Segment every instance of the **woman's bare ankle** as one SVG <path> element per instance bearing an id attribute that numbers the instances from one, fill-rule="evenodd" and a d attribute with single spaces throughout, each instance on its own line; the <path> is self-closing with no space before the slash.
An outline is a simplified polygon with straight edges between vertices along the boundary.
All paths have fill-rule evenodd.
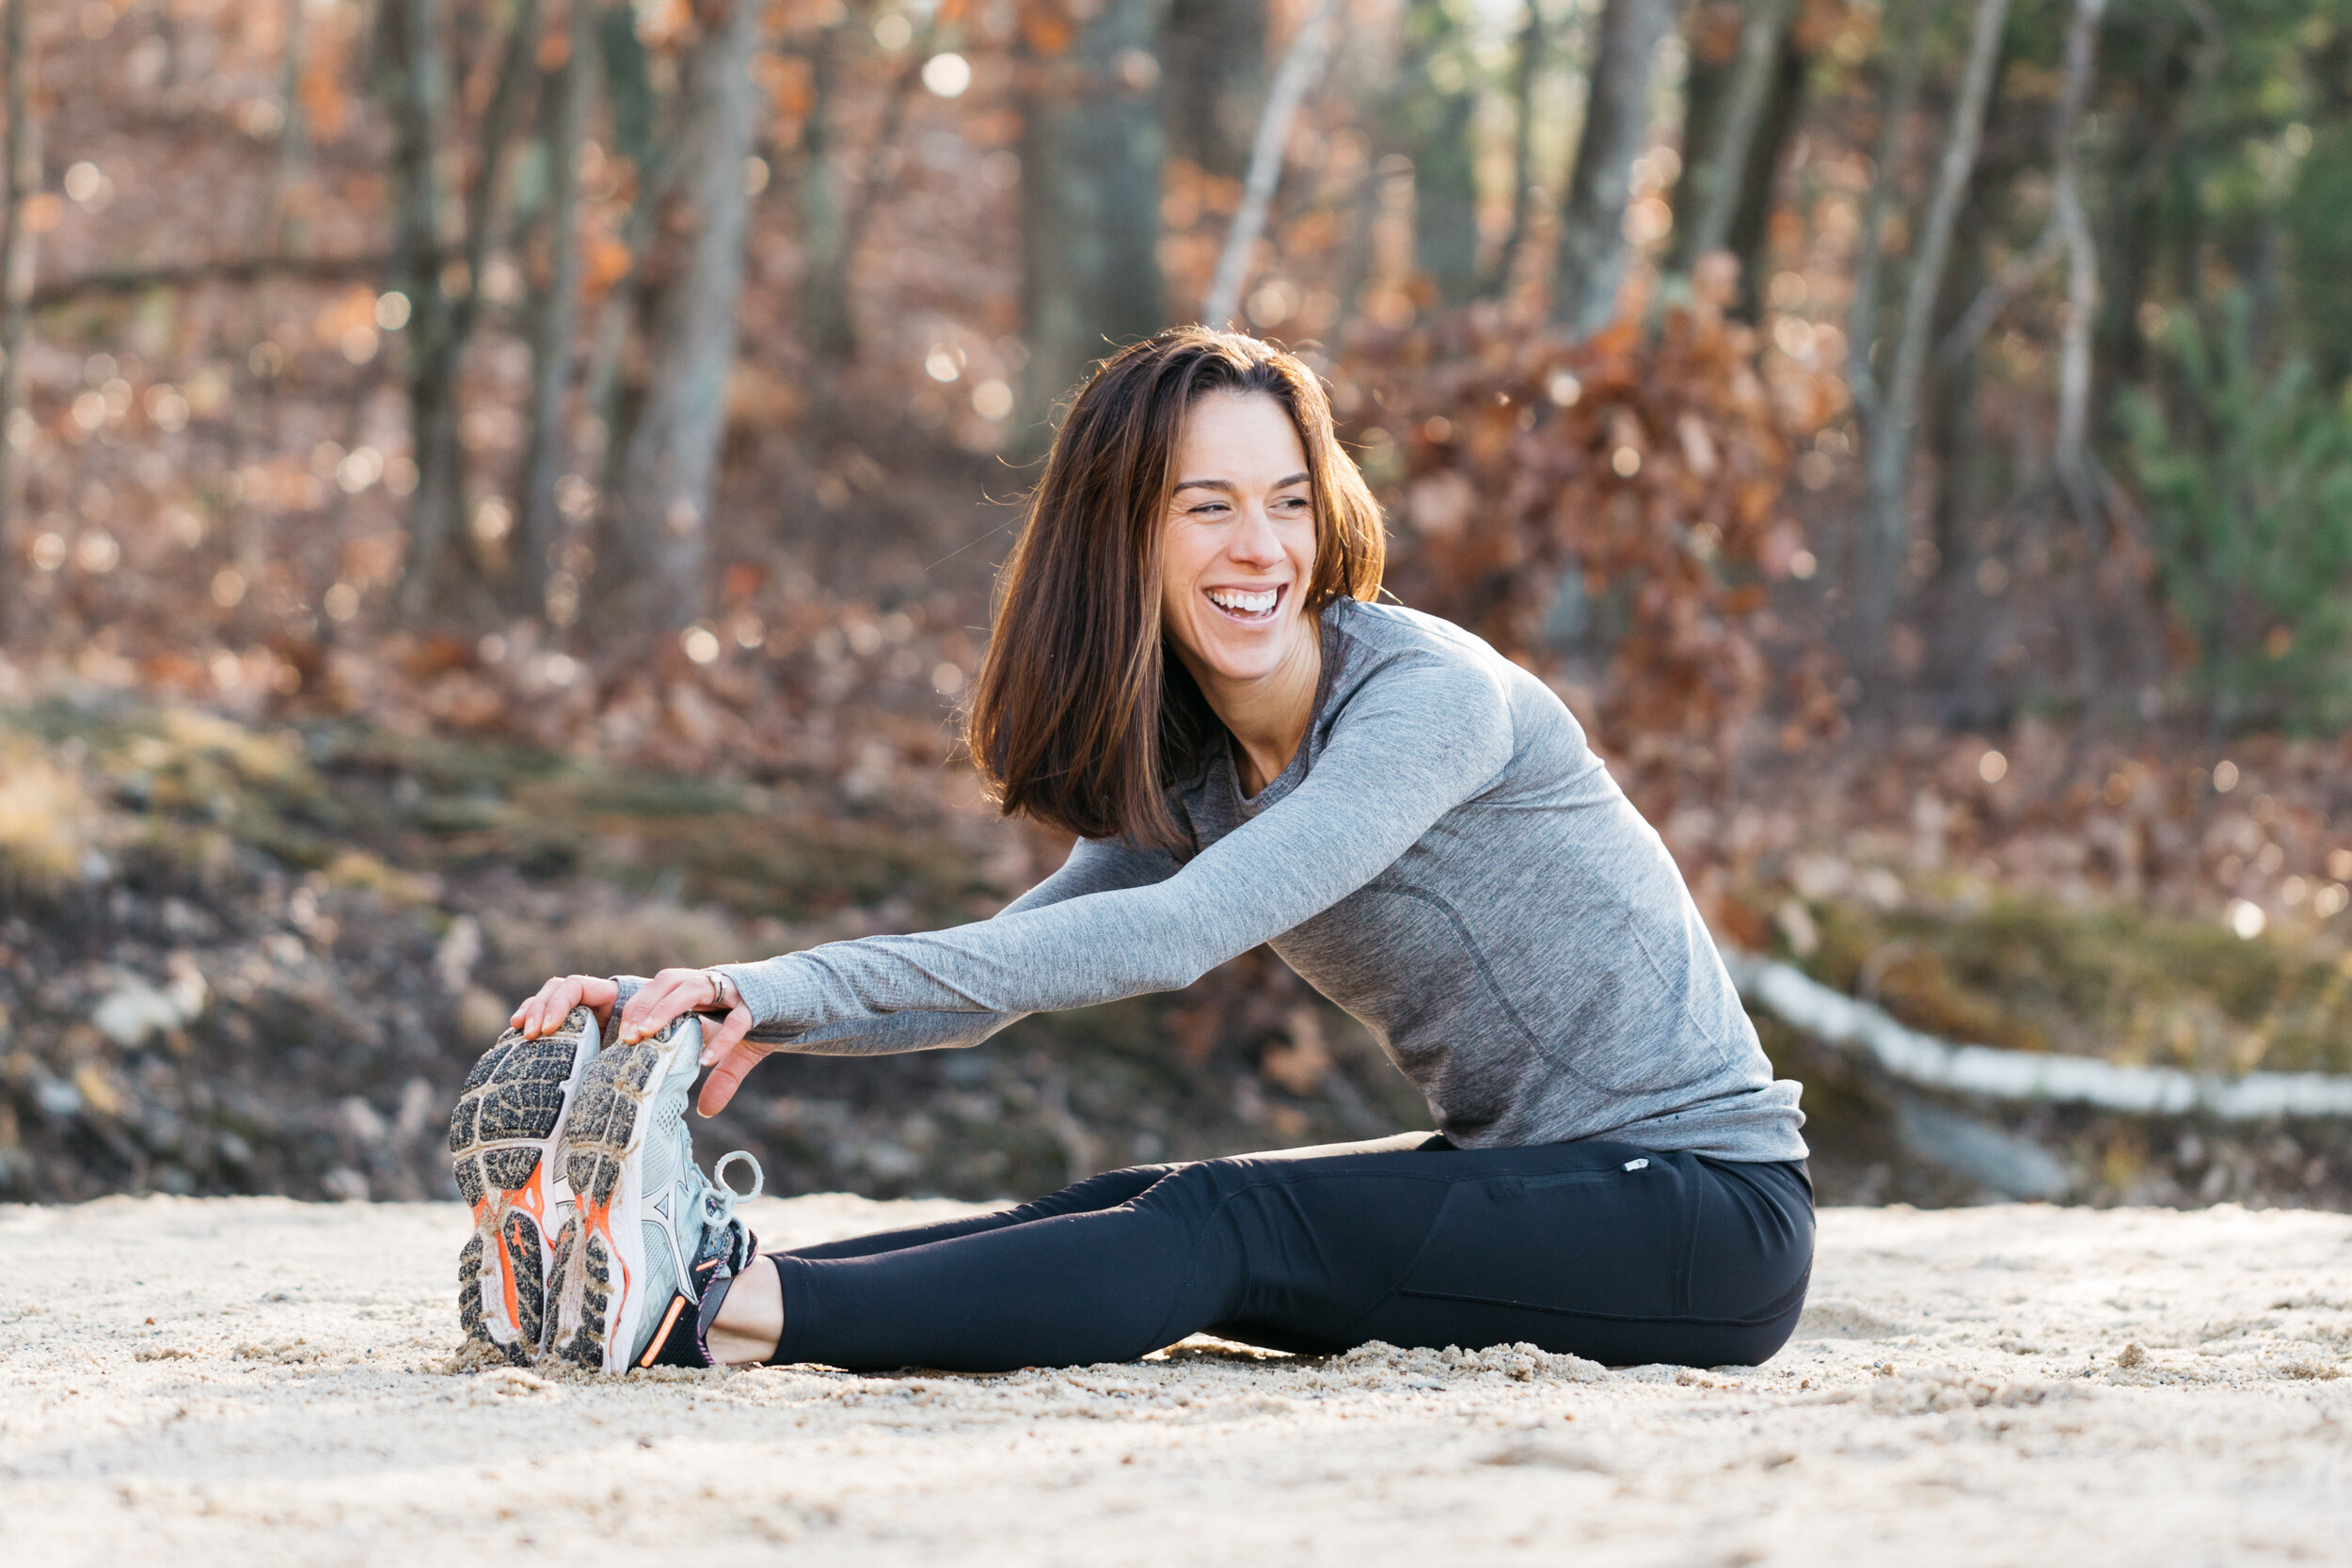
<path id="1" fill-rule="evenodd" d="M 706 1344 L 714 1360 L 724 1365 L 756 1364 L 771 1360 L 778 1346 L 785 1323 L 780 1279 L 774 1267 L 762 1257 L 755 1257 L 732 1282 L 707 1336 Z"/>

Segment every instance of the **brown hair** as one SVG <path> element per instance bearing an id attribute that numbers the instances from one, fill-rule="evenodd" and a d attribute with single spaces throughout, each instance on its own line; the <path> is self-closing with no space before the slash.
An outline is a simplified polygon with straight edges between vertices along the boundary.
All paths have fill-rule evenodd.
<path id="1" fill-rule="evenodd" d="M 985 784 L 1001 811 L 1089 837 L 1121 837 L 1139 845 L 1176 847 L 1185 842 L 1168 803 L 1167 788 L 1198 766 L 1223 732 L 1184 666 L 1163 647 L 1160 545 L 1182 427 L 1192 405 L 1210 392 L 1267 395 L 1282 405 L 1296 426 L 1309 461 L 1317 551 L 1301 609 L 1311 615 L 1343 594 L 1364 600 L 1377 593 L 1385 556 L 1379 511 L 1356 466 L 1339 444 L 1321 380 L 1295 356 L 1252 337 L 1190 325 L 1163 331 L 1104 359 L 1076 395 L 1029 500 L 1025 527 L 1001 575 L 992 639 L 970 702 L 965 740 Z"/>

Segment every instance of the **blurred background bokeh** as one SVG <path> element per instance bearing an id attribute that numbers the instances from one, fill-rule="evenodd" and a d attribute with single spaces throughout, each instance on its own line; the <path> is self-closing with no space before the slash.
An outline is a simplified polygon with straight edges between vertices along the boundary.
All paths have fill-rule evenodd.
<path id="1" fill-rule="evenodd" d="M 463 1069 L 546 974 L 641 972 L 982 917 L 1056 863 L 1067 846 L 993 816 L 954 750 L 956 706 L 986 639 L 990 589 L 1059 400 L 1107 348 L 1171 322 L 1232 319 L 1311 360 L 1389 515 L 1394 593 L 1475 630 L 1553 683 L 1676 853 L 1717 935 L 1948 1040 L 2214 1074 L 2352 1071 L 2352 5 L 2343 0 L 0 0 L 7 154 L 0 267 L 0 1196 L 267 1191 L 357 1200 L 445 1193 L 439 1128 Z M 1183 992 L 1024 1022 L 977 1051 L 866 1061 L 776 1058 L 710 1136 L 761 1152 L 780 1188 L 996 1196 L 1123 1164 L 1426 1126 L 1424 1109 L 1361 1031 L 1260 951 Z M 1774 1059 L 1804 1080 L 1825 1198 L 2345 1203 L 2352 1139 L 2326 1117 L 2225 1120 L 1927 1093 L 1759 1008 Z"/>

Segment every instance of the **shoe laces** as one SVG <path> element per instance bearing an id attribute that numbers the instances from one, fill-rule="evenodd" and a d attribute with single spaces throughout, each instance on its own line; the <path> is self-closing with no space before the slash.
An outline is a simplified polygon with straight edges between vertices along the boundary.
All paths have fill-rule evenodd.
<path id="1" fill-rule="evenodd" d="M 723 1227 L 731 1223 L 738 1204 L 755 1199 L 764 1192 L 764 1171 L 755 1157 L 740 1149 L 721 1156 L 712 1165 L 702 1197 L 705 1229 Z M 754 1174 L 750 1191 L 739 1192 L 726 1180 L 725 1171 L 737 1161 L 748 1164 Z"/>

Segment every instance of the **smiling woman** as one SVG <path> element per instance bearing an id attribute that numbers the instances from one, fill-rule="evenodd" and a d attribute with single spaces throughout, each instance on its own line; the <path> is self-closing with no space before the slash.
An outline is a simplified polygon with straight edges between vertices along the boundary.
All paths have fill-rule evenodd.
<path id="1" fill-rule="evenodd" d="M 1812 1252 L 1812 1208 L 1795 1084 L 1777 1082 L 1675 865 L 1549 687 L 1456 626 L 1374 600 L 1383 562 L 1377 509 L 1335 438 L 1322 387 L 1300 361 L 1257 340 L 1189 326 L 1135 344 L 1103 363 L 1073 401 L 1011 557 L 968 725 L 972 755 L 1003 808 L 1078 836 L 1065 865 L 992 919 L 944 931 L 868 937 L 764 960 L 633 978 L 560 977 L 527 1003 L 476 1076 L 533 1113 L 527 1126 L 487 1090 L 460 1147 L 479 1149 L 482 1212 L 467 1297 L 484 1337 L 604 1368 L 762 1360 L 982 1370 L 1130 1358 L 1202 1330 L 1290 1351 L 1525 1342 L 1612 1362 L 1753 1363 L 1772 1355 L 1797 1322 Z M 693 1156 L 681 1113 L 702 1065 L 701 1109 L 714 1114 L 768 1053 L 861 1054 L 973 1046 L 1025 1015 L 1177 988 L 1263 942 L 1360 1022 L 1426 1097 L 1438 1134 L 1108 1172 L 1022 1207 L 953 1223 L 762 1256 Z M 559 1161 L 579 1197 L 498 1185 Z M 544 1312 L 510 1282 L 549 1277 Z"/>
<path id="2" fill-rule="evenodd" d="M 1322 385 L 1297 359 L 1248 337 L 1187 328 L 1163 334 L 1105 362 L 1072 409 L 1031 504 L 1029 522 L 1007 566 L 988 658 L 976 685 L 967 735 L 972 755 L 1003 808 L 1082 835 L 1168 847 L 1182 840 L 1165 788 L 1234 735 L 1262 784 L 1295 752 L 1318 670 L 1315 615 L 1334 599 L 1376 594 L 1385 556 L 1376 503 L 1336 438 Z"/>

